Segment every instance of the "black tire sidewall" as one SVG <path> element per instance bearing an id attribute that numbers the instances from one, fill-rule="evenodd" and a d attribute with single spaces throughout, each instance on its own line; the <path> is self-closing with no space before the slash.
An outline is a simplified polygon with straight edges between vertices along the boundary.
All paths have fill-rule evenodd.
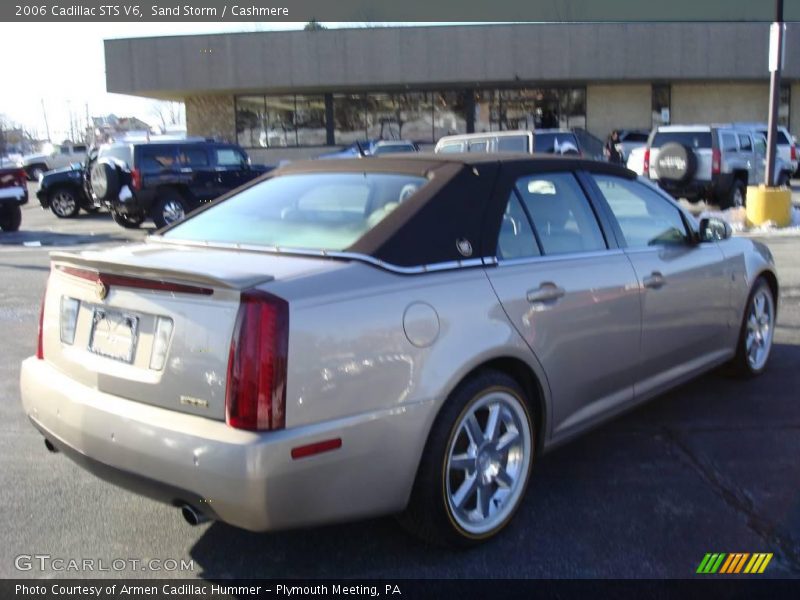
<path id="1" fill-rule="evenodd" d="M 144 221 L 144 216 L 131 217 L 131 216 L 122 214 L 112 210 L 111 214 L 114 222 L 126 229 L 135 229 L 139 227 Z"/>
<path id="2" fill-rule="evenodd" d="M 22 214 L 20 206 L 13 206 L 11 207 L 0 207 L 0 229 L 5 232 L 15 232 L 19 230 L 21 224 Z"/>
<path id="3" fill-rule="evenodd" d="M 730 189 L 727 194 L 720 203 L 720 208 L 724 210 L 736 207 L 735 206 L 734 196 L 737 189 L 741 189 L 742 199 L 742 207 L 746 206 L 746 188 L 743 182 L 739 179 L 734 179 Z"/>

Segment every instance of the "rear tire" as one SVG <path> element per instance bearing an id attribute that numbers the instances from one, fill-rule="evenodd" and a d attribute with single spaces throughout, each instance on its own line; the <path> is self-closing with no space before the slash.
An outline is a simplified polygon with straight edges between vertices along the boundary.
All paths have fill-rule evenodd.
<path id="1" fill-rule="evenodd" d="M 759 277 L 754 284 L 749 295 L 742 320 L 736 355 L 730 364 L 734 375 L 744 378 L 751 378 L 759 375 L 764 372 L 768 361 L 774 336 L 775 320 L 776 314 L 775 301 L 772 290 L 764 277 Z"/>
<path id="2" fill-rule="evenodd" d="M 420 464 L 407 509 L 400 517 L 401 524 L 412 533 L 430 543 L 452 547 L 470 547 L 494 537 L 510 522 L 523 500 L 529 479 L 536 447 L 534 422 L 524 392 L 514 379 L 499 371 L 486 371 L 466 380 L 448 398 L 434 422 Z"/>
<path id="3" fill-rule="evenodd" d="M 21 208 L 18 206 L 12 206 L 14 207 L 0 208 L 0 229 L 5 232 L 15 232 L 19 230 L 21 224 L 22 216 Z"/>
<path id="4" fill-rule="evenodd" d="M 187 202 L 178 191 L 170 189 L 159 194 L 153 213 L 153 220 L 157 228 L 160 229 L 183 219 L 189 211 Z"/>
<path id="5" fill-rule="evenodd" d="M 732 208 L 744 207 L 746 204 L 746 185 L 739 179 L 735 179 L 727 195 L 720 199 L 719 203 L 719 207 L 724 210 Z"/>
<path id="6" fill-rule="evenodd" d="M 129 215 L 116 212 L 112 210 L 112 220 L 119 225 L 127 229 L 134 229 L 139 227 L 145 220 L 143 215 Z"/>
<path id="7" fill-rule="evenodd" d="M 49 204 L 52 213 L 59 218 L 71 218 L 77 215 L 80 209 L 78 201 L 74 192 L 66 187 L 62 187 L 54 190 L 49 194 Z"/>

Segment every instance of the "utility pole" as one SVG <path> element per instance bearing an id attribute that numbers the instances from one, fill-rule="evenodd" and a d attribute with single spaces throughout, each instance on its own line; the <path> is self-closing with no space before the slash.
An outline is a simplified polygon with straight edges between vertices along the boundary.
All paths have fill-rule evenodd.
<path id="1" fill-rule="evenodd" d="M 41 104 L 43 112 L 44 120 L 46 129 L 47 141 L 51 142 L 50 132 L 44 100 L 45 99 L 41 98 Z"/>
<path id="2" fill-rule="evenodd" d="M 783 14 L 783 0 L 776 0 L 776 21 L 771 25 L 770 34 L 769 61 L 770 77 L 770 105 L 768 129 L 765 183 L 767 187 L 774 187 L 775 181 L 776 148 L 778 117 L 780 96 L 781 73 L 783 54 L 784 31 Z"/>

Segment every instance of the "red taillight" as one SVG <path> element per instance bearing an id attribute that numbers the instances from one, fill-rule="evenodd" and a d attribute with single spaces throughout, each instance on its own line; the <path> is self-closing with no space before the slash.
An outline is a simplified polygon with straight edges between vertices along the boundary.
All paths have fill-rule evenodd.
<path id="1" fill-rule="evenodd" d="M 27 174 L 24 169 L 17 170 L 17 185 L 21 187 L 26 188 L 27 184 Z"/>
<path id="2" fill-rule="evenodd" d="M 650 160 L 650 150 L 651 149 L 647 148 L 644 153 L 643 168 L 643 174 L 647 176 L 648 174 L 649 176 Z"/>
<path id="3" fill-rule="evenodd" d="M 137 169 L 131 169 L 131 184 L 134 191 L 139 191 L 141 188 L 141 172 Z"/>
<path id="4" fill-rule="evenodd" d="M 711 167 L 712 175 L 716 175 L 720 173 L 721 165 L 721 155 L 719 149 L 712 149 L 712 162 Z"/>
<path id="5" fill-rule="evenodd" d="M 796 161 L 797 159 L 797 150 L 796 145 L 792 145 L 791 147 L 790 154 L 790 160 L 792 161 Z"/>
<path id="6" fill-rule="evenodd" d="M 44 293 L 42 297 L 38 324 L 37 345 L 36 358 L 40 360 L 44 360 L 43 341 L 43 325 L 45 305 L 46 298 L 47 292 L 47 284 L 46 284 Z"/>
<path id="7" fill-rule="evenodd" d="M 285 422 L 286 382 L 289 321 L 288 304 L 285 300 L 258 290 L 249 290 L 241 293 L 241 302 L 232 337 L 228 367 L 226 397 L 226 421 L 232 427 L 251 430 L 271 430 L 284 428 Z"/>

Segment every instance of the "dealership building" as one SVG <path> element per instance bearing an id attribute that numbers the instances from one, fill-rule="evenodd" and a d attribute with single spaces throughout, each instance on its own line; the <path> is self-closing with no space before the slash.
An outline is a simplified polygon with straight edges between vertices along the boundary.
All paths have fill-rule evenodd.
<path id="1" fill-rule="evenodd" d="M 367 138 L 410 139 L 427 146 L 445 134 L 553 127 L 582 128 L 603 139 L 613 129 L 650 129 L 655 125 L 767 120 L 769 89 L 768 57 L 769 25 L 764 23 L 583 23 L 579 24 L 504 24 L 415 27 L 381 27 L 204 35 L 106 40 L 105 45 L 107 91 L 185 102 L 188 133 L 238 142 L 259 162 L 313 156 Z M 784 73 L 780 96 L 779 119 L 796 135 L 800 135 L 800 23 L 787 25 Z"/>

